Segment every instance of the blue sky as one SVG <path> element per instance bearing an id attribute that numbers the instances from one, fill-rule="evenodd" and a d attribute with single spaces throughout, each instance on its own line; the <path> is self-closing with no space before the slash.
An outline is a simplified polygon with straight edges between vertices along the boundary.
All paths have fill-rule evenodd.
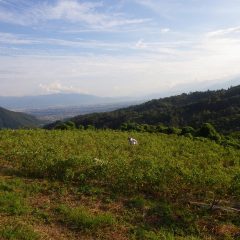
<path id="1" fill-rule="evenodd" d="M 240 16 L 240 0 L 117 0 L 99 0 L 94 1 L 68 0 L 0 0 L 0 95 L 28 95 L 47 94 L 61 92 L 75 92 L 93 94 L 101 96 L 114 96 L 145 95 L 156 92 L 162 93 L 177 90 L 181 86 L 185 86 L 187 91 L 189 86 L 196 90 L 201 86 L 209 86 L 234 79 L 240 78 Z"/>

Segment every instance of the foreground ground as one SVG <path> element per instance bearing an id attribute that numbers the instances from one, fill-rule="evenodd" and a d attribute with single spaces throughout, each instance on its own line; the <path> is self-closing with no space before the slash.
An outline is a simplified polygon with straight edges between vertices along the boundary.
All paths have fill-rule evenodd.
<path id="1" fill-rule="evenodd" d="M 0 239 L 21 239 L 25 240 L 44 239 L 154 239 L 240 239 L 240 150 L 233 147 L 225 147 L 205 139 L 194 139 L 172 135 L 140 133 L 132 133 L 108 131 L 66 131 L 21 130 L 17 131 L 0 131 Z M 127 141 L 129 134 L 139 140 L 139 146 L 130 146 Z"/>

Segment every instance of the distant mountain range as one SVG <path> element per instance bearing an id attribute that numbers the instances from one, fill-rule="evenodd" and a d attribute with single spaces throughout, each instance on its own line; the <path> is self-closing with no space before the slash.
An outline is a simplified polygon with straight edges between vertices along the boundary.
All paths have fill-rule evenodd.
<path id="1" fill-rule="evenodd" d="M 128 101 L 129 99 L 120 98 L 116 98 L 100 97 L 92 95 L 84 94 L 74 94 L 60 93 L 58 94 L 42 95 L 34 96 L 12 97 L 6 97 L 0 96 L 0 106 L 13 110 L 32 109 L 40 109 L 54 107 L 69 107 L 87 105 L 113 103 L 124 101 Z"/>
<path id="2" fill-rule="evenodd" d="M 7 128 L 11 129 L 26 128 L 30 128 L 39 126 L 42 122 L 40 121 L 36 118 L 30 115 L 23 113 L 10 111 L 1 107 L 0 108 L 0 129 Z"/>
<path id="3" fill-rule="evenodd" d="M 188 83 L 180 84 L 171 88 L 167 90 L 159 90 L 155 93 L 142 95 L 137 95 L 121 97 L 101 97 L 93 95 L 88 94 L 72 93 L 60 93 L 44 95 L 28 96 L 0 96 L 0 106 L 14 111 L 16 110 L 19 111 L 29 112 L 29 110 L 41 110 L 39 109 L 45 110 L 49 108 L 54 109 L 66 108 L 64 110 L 69 107 L 75 107 L 95 105 L 103 105 L 124 103 L 135 102 L 139 102 L 148 101 L 155 98 L 160 98 L 167 97 L 180 94 L 183 92 L 190 92 L 196 90 L 196 82 L 192 83 Z M 227 88 L 231 86 L 235 86 L 240 84 L 240 77 L 226 81 L 222 81 L 216 82 L 207 81 L 197 84 L 197 88 L 200 91 L 221 89 L 222 88 Z"/>
<path id="4" fill-rule="evenodd" d="M 240 85 L 238 86 L 229 88 L 228 90 L 223 90 L 199 92 L 195 92 L 188 94 L 184 93 L 180 95 L 164 98 L 156 100 L 152 100 L 142 104 L 105 113 L 99 113 L 89 114 L 81 116 L 77 116 L 71 119 L 77 126 L 82 125 L 86 126 L 89 125 L 93 125 L 98 128 L 106 128 L 119 129 L 123 123 L 132 123 L 156 125 L 163 124 L 169 126 L 181 127 L 189 125 L 195 128 L 200 127 L 202 123 L 207 122 L 211 123 L 222 133 L 234 131 L 240 131 Z M 52 124 L 47 127 L 50 128 L 54 128 L 56 124 Z"/>

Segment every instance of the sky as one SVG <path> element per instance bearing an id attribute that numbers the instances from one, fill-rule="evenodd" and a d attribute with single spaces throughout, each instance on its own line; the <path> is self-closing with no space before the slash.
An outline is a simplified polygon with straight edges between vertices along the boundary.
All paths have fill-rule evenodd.
<path id="1" fill-rule="evenodd" d="M 232 79 L 240 79 L 240 0 L 97 0 L 93 1 L 75 0 L 0 0 L 0 96 L 16 96 L 58 93 L 81 93 L 112 97 L 121 96 L 135 96 L 174 91 L 185 85 L 186 91 L 190 89 L 197 90 L 201 87 L 214 85 L 223 83 Z"/>

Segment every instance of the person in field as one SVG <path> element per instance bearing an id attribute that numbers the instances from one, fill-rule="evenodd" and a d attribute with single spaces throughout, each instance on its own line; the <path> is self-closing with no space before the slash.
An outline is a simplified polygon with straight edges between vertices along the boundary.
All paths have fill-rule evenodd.
<path id="1" fill-rule="evenodd" d="M 135 139 L 131 137 L 128 137 L 129 144 L 132 145 L 137 145 L 138 143 L 139 142 Z"/>

